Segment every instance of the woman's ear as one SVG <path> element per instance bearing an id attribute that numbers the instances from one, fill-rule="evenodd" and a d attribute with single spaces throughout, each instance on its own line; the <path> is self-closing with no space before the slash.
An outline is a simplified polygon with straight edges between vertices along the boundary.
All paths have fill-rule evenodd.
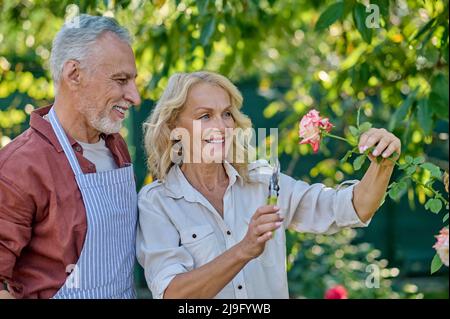
<path id="1" fill-rule="evenodd" d="M 171 120 L 168 125 L 168 128 L 172 131 L 177 130 L 178 127 L 179 129 L 178 120 L 179 119 L 173 119 L 175 120 Z"/>

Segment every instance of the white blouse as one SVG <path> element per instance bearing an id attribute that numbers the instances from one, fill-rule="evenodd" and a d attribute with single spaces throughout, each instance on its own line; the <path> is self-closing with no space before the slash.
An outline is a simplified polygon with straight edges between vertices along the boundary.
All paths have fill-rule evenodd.
<path id="1" fill-rule="evenodd" d="M 273 170 L 266 161 L 260 160 L 249 164 L 250 182 L 245 182 L 231 164 L 223 163 L 230 182 L 223 198 L 224 215 L 223 219 L 207 199 L 188 182 L 179 166 L 175 165 L 171 168 L 164 183 L 156 181 L 144 187 L 139 193 L 139 221 L 137 237 L 137 259 L 144 269 L 146 280 L 154 298 L 162 298 L 165 290 L 173 278 L 178 274 L 190 271 L 207 263 L 233 246 L 243 239 L 247 231 L 250 220 L 257 208 L 266 204 L 269 181 Z M 282 227 L 275 232 L 274 238 L 268 241 L 263 254 L 249 262 L 218 294 L 215 298 L 289 298 L 288 291 L 286 267 L 286 249 L 285 228 L 302 232 L 332 234 L 345 227 L 366 227 L 370 221 L 364 224 L 359 218 L 352 204 L 353 188 L 358 181 L 345 181 L 336 190 L 321 184 L 308 184 L 302 181 L 297 181 L 287 175 L 281 174 L 278 204 L 281 213 L 285 218 Z M 341 187 L 345 184 L 352 184 L 348 187 Z"/>

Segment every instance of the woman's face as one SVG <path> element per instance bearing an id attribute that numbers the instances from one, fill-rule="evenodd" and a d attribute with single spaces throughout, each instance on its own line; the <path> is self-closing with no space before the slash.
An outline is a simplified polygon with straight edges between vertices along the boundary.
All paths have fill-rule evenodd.
<path id="1" fill-rule="evenodd" d="M 192 86 L 189 91 L 185 105 L 182 111 L 179 115 L 176 124 L 178 128 L 183 128 L 184 134 L 182 132 L 183 158 L 183 163 L 220 163 L 226 158 L 232 144 L 233 135 L 231 130 L 236 126 L 231 111 L 231 103 L 229 94 L 223 89 L 217 85 L 206 83 L 199 83 Z"/>

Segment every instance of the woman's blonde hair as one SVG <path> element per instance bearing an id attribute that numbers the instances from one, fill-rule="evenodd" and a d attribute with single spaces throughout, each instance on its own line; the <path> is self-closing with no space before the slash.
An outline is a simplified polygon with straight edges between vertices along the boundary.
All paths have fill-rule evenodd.
<path id="1" fill-rule="evenodd" d="M 186 102 L 189 90 L 194 85 L 198 83 L 207 83 L 219 86 L 229 94 L 231 102 L 231 106 L 230 111 L 235 123 L 235 128 L 239 128 L 243 130 L 251 129 L 252 125 L 251 120 L 240 111 L 243 99 L 241 94 L 235 85 L 225 77 L 216 73 L 204 71 L 189 73 L 176 73 L 169 78 L 168 84 L 161 97 L 150 115 L 143 125 L 144 131 L 144 145 L 148 157 L 147 162 L 150 173 L 159 180 L 164 180 L 170 168 L 174 165 L 171 155 L 173 151 L 172 147 L 177 141 L 171 140 L 171 132 L 175 127 L 175 123 L 178 116 L 182 111 Z M 232 146 L 233 150 L 232 154 L 241 154 L 245 160 L 236 162 L 232 160 L 229 160 L 231 164 L 246 181 L 248 179 L 247 175 L 249 152 L 250 147 L 249 143 L 244 143 L 234 133 Z"/>

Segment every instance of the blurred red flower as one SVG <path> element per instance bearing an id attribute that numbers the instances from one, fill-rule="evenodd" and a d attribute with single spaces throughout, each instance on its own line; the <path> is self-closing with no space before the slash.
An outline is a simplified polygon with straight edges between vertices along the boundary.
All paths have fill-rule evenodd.
<path id="1" fill-rule="evenodd" d="M 337 285 L 327 290 L 324 297 L 326 299 L 348 299 L 348 293 L 345 287 L 341 285 Z"/>

